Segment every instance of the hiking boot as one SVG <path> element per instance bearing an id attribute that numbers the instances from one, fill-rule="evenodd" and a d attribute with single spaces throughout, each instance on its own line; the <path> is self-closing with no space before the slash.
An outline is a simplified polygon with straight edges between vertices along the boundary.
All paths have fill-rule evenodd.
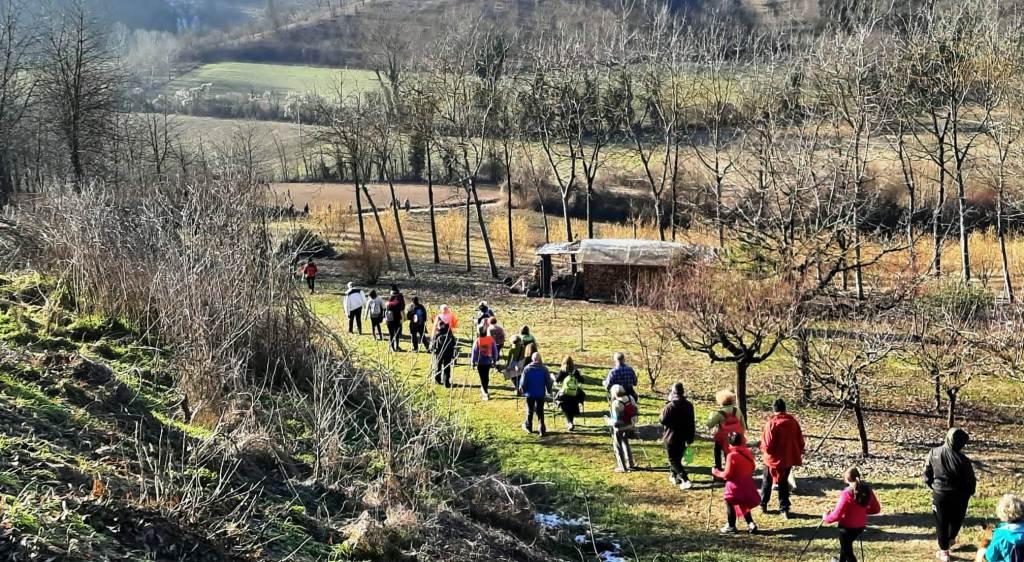
<path id="1" fill-rule="evenodd" d="M 528 425 L 524 423 L 520 426 L 523 431 L 524 431 L 531 434 L 533 433 L 533 431 L 531 427 L 527 426 Z"/>
<path id="2" fill-rule="evenodd" d="M 539 437 L 543 438 L 544 437 L 545 437 L 547 433 L 546 428 L 544 428 L 542 427 L 539 431 Z"/>
<path id="3" fill-rule="evenodd" d="M 682 480 L 678 485 L 680 489 L 684 491 L 689 490 L 694 486 L 690 480 Z"/>
<path id="4" fill-rule="evenodd" d="M 723 527 L 719 530 L 720 535 L 721 534 L 733 534 L 737 532 L 737 528 L 733 526 L 729 525 L 727 525 Z"/>
<path id="5" fill-rule="evenodd" d="M 567 420 L 566 425 L 566 427 L 569 432 L 571 432 L 574 430 L 575 426 L 573 422 L 568 422 Z"/>
<path id="6" fill-rule="evenodd" d="M 618 466 L 614 468 L 613 472 L 618 473 L 626 473 L 629 471 L 628 470 L 622 467 L 618 467 Z"/>
<path id="7" fill-rule="evenodd" d="M 670 484 L 675 485 L 679 485 L 680 483 L 679 479 L 678 478 L 675 474 L 670 473 L 668 477 Z"/>
<path id="8" fill-rule="evenodd" d="M 939 562 L 949 562 L 950 558 L 949 551 L 940 550 L 936 552 L 935 557 Z"/>
<path id="9" fill-rule="evenodd" d="M 748 526 L 747 530 L 749 534 L 753 534 L 757 532 L 758 530 L 758 526 L 754 523 L 749 523 Z"/>

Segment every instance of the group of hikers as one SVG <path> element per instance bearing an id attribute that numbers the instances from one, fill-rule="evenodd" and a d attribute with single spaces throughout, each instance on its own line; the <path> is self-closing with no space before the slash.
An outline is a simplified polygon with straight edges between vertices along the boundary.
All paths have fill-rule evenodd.
<path id="1" fill-rule="evenodd" d="M 790 519 L 793 468 L 801 466 L 806 449 L 801 427 L 782 398 L 775 400 L 756 445 L 760 452 L 761 486 L 759 490 L 753 477 L 759 465 L 748 443 L 745 418 L 732 391 L 723 389 L 715 395 L 716 406 L 704 424 L 713 442 L 713 481 L 722 482 L 726 524 L 719 530 L 723 534 L 737 533 L 737 520 L 742 517 L 750 534 L 759 530 L 752 513 L 755 507 L 768 514 L 773 492 L 777 493 L 778 510 L 783 519 Z M 480 302 L 475 312 L 470 362 L 479 377 L 481 400 L 489 400 L 491 372 L 500 372 L 525 403 L 525 418 L 520 427 L 526 432 L 546 436 L 545 405 L 552 398 L 565 417 L 566 430 L 572 432 L 585 404 L 584 380 L 572 357 L 565 357 L 554 375 L 542 361 L 538 341 L 524 325 L 506 346 L 506 333 L 488 302 Z M 449 306 L 441 304 L 430 323 L 426 307 L 414 296 L 408 306 L 397 286 L 392 285 L 387 301 L 371 290 L 368 296 L 350 282 L 342 300 L 351 333 L 362 333 L 362 316 L 370 318 L 372 336 L 383 341 L 380 324 L 387 324 L 390 351 L 399 351 L 404 321 L 408 321 L 413 353 L 422 347 L 432 353 L 431 372 L 435 383 L 451 388 L 452 369 L 458 357 L 457 316 Z M 962 452 L 970 439 L 965 431 L 953 428 L 942 446 L 929 451 L 922 478 L 931 491 L 938 547 L 934 557 L 941 562 L 950 561 L 950 551 L 956 542 L 977 484 L 971 460 Z M 611 433 L 616 473 L 635 470 L 631 444 L 638 430 L 639 403 L 637 374 L 619 351 L 601 386 L 607 391 L 608 411 L 604 421 Z M 692 461 L 692 447 L 698 433 L 694 406 L 687 397 L 682 382 L 673 384 L 660 413 L 660 436 L 668 459 L 670 484 L 686 491 L 693 486 L 685 466 Z M 867 527 L 868 517 L 881 512 L 879 501 L 857 467 L 849 467 L 842 476 L 846 485 L 832 511 L 823 514 L 820 525 L 838 525 L 839 544 L 838 562 L 857 562 L 854 546 Z M 998 503 L 996 513 L 1002 523 L 978 551 L 976 560 L 990 562 L 1024 562 L 1024 498 L 1007 494 Z"/>

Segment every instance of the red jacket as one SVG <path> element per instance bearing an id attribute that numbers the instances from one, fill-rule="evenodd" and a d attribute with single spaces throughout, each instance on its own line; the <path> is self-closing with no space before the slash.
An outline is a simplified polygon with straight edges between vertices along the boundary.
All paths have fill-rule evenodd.
<path id="1" fill-rule="evenodd" d="M 723 493 L 723 498 L 738 515 L 743 515 L 760 504 L 760 496 L 753 479 L 753 473 L 755 468 L 754 455 L 746 445 L 732 446 L 726 458 L 725 470 L 712 469 L 713 475 L 726 481 Z"/>
<path id="2" fill-rule="evenodd" d="M 833 511 L 825 516 L 823 521 L 827 524 L 838 523 L 840 528 L 859 529 L 866 527 L 867 516 L 881 513 L 880 505 L 873 491 L 870 494 L 867 506 L 862 506 L 855 501 L 852 486 L 841 493 L 837 504 Z"/>
<path id="3" fill-rule="evenodd" d="M 313 264 L 306 263 L 301 266 L 299 270 L 302 275 L 306 278 L 315 278 L 317 274 L 318 270 L 317 265 Z"/>
<path id="4" fill-rule="evenodd" d="M 764 464 L 771 469 L 787 468 L 802 465 L 802 458 L 805 448 L 805 443 L 801 428 L 797 420 L 788 413 L 779 413 L 771 416 L 765 424 L 762 433 L 760 445 Z"/>

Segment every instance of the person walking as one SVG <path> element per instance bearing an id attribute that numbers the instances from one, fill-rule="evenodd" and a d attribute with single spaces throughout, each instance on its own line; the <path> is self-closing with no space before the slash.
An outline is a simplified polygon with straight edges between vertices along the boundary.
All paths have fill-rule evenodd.
<path id="1" fill-rule="evenodd" d="M 497 350 L 494 340 L 487 333 L 486 329 L 481 326 L 478 330 L 478 336 L 474 342 L 472 347 L 471 358 L 472 365 L 478 371 L 481 387 L 481 398 L 485 401 L 489 401 L 489 382 L 490 370 L 496 362 Z"/>
<path id="2" fill-rule="evenodd" d="M 624 354 L 621 352 L 615 352 L 613 358 L 615 365 L 608 373 L 603 383 L 604 388 L 610 392 L 611 388 L 617 385 L 622 386 L 633 399 L 634 401 L 638 401 L 638 396 L 635 390 L 637 383 L 637 377 L 635 371 L 626 363 Z"/>
<path id="3" fill-rule="evenodd" d="M 567 430 L 571 432 L 575 429 L 575 420 L 580 414 L 581 406 L 586 397 L 582 386 L 583 378 L 572 357 L 567 356 L 563 361 L 555 380 L 558 385 L 558 389 L 555 400 L 565 417 Z"/>
<path id="4" fill-rule="evenodd" d="M 991 538 L 983 542 L 976 558 L 976 562 L 1019 562 L 1024 560 L 1024 499 L 1012 494 L 1006 494 L 1001 498 L 996 507 L 997 516 L 1002 523 L 993 530 Z"/>
<path id="5" fill-rule="evenodd" d="M 805 442 L 799 422 L 787 412 L 785 400 L 779 398 L 773 402 L 773 412 L 764 425 L 761 436 L 760 447 L 763 462 L 761 496 L 760 504 L 762 512 L 767 512 L 773 486 L 777 484 L 778 490 L 779 510 L 784 519 L 789 519 L 791 506 L 789 477 L 793 467 L 802 466 L 802 457 L 805 451 Z"/>
<path id="6" fill-rule="evenodd" d="M 494 313 L 486 301 L 481 301 L 478 306 L 475 315 L 474 321 L 477 328 L 486 328 L 489 320 L 494 317 Z"/>
<path id="7" fill-rule="evenodd" d="M 437 334 L 431 339 L 430 346 L 430 351 L 432 355 L 432 367 L 435 383 L 442 384 L 447 388 L 451 388 L 451 375 L 456 353 L 457 343 L 455 338 L 447 324 L 441 323 L 438 327 Z"/>
<path id="8" fill-rule="evenodd" d="M 635 465 L 630 443 L 630 439 L 635 429 L 638 413 L 637 403 L 626 387 L 620 384 L 616 384 L 610 387 L 611 398 L 609 408 L 609 416 L 605 419 L 611 430 L 613 449 L 616 460 L 616 467 L 614 471 L 618 473 L 624 473 L 634 469 Z"/>
<path id="9" fill-rule="evenodd" d="M 404 312 L 404 299 L 401 294 L 393 288 L 385 307 L 385 320 L 388 332 L 389 342 L 389 349 L 394 352 L 401 352 L 400 343 L 402 332 L 402 327 Z"/>
<path id="10" fill-rule="evenodd" d="M 488 320 L 487 327 L 487 331 L 494 341 L 497 348 L 498 353 L 496 356 L 495 369 L 497 369 L 497 359 L 500 359 L 503 350 L 506 342 L 506 335 L 504 329 L 498 322 L 497 317 L 492 317 Z"/>
<path id="11" fill-rule="evenodd" d="M 838 524 L 840 548 L 839 557 L 833 558 L 831 562 L 857 562 L 854 547 L 855 542 L 864 532 L 868 516 L 880 513 L 881 509 L 876 496 L 868 484 L 862 480 L 859 468 L 851 467 L 844 474 L 844 480 L 849 486 L 840 493 L 838 501 L 834 509 L 830 512 L 825 513 L 822 518 L 823 524 Z"/>
<path id="12" fill-rule="evenodd" d="M 446 325 L 450 332 L 454 333 L 457 329 L 458 325 L 457 317 L 447 304 L 443 304 L 439 307 L 439 311 L 434 320 L 432 331 L 432 336 L 438 334 L 439 327 L 442 323 Z"/>
<path id="13" fill-rule="evenodd" d="M 366 309 L 366 314 L 370 321 L 371 327 L 371 333 L 375 340 L 380 341 L 384 340 L 381 326 L 384 320 L 386 306 L 382 298 L 380 298 L 375 290 L 371 290 L 369 294 L 369 298 Z"/>
<path id="14" fill-rule="evenodd" d="M 931 450 L 926 460 L 923 477 L 926 484 L 932 491 L 932 508 L 936 521 L 936 533 L 938 548 L 935 557 L 941 562 L 948 562 L 950 548 L 955 544 L 967 512 L 970 499 L 976 492 L 976 478 L 971 460 L 962 451 L 969 441 L 969 435 L 961 429 L 953 428 L 947 432 L 944 444 Z"/>
<path id="15" fill-rule="evenodd" d="M 531 357 L 534 352 L 539 352 L 539 345 L 536 340 L 535 336 L 531 335 L 529 327 L 524 325 L 521 329 L 519 334 L 525 351 L 525 357 L 527 358 Z"/>
<path id="16" fill-rule="evenodd" d="M 547 368 L 543 363 L 539 352 L 534 352 L 531 357 L 531 363 L 523 369 L 518 388 L 525 397 L 526 403 L 526 418 L 521 427 L 528 433 L 533 433 L 533 418 L 536 417 L 540 437 L 545 437 L 546 429 L 544 413 L 544 407 L 547 396 L 552 388 L 552 382 L 550 374 Z"/>
<path id="17" fill-rule="evenodd" d="M 427 317 L 427 309 L 420 303 L 419 298 L 414 296 L 406 314 L 406 317 L 409 322 L 409 326 L 413 352 L 418 354 L 421 343 L 426 349 L 425 332 Z"/>
<path id="18" fill-rule="evenodd" d="M 754 455 L 747 446 L 743 435 L 733 431 L 727 437 L 727 443 L 728 447 L 724 471 L 717 468 L 712 470 L 712 475 L 725 481 L 723 497 L 726 506 L 727 524 L 719 531 L 723 534 L 737 533 L 736 522 L 738 516 L 742 516 L 747 524 L 748 533 L 755 533 L 758 529 L 753 519 L 751 511 L 760 501 L 757 489 L 753 479 L 753 474 L 755 467 Z"/>
<path id="19" fill-rule="evenodd" d="M 360 289 L 355 287 L 350 281 L 347 285 L 347 290 L 343 300 L 343 307 L 349 321 L 349 333 L 355 333 L 353 329 L 355 326 L 358 330 L 358 334 L 362 335 L 362 322 L 363 308 L 366 304 L 365 297 Z"/>
<path id="20" fill-rule="evenodd" d="M 691 445 L 695 439 L 696 429 L 695 414 L 693 404 L 686 399 L 684 387 L 681 382 L 676 382 L 672 387 L 661 413 L 660 422 L 664 429 L 662 439 L 666 449 L 670 470 L 669 481 L 683 490 L 693 488 L 682 462 L 687 447 Z"/>
<path id="21" fill-rule="evenodd" d="M 513 338 L 506 361 L 505 374 L 506 379 L 511 380 L 512 386 L 516 389 L 517 397 L 519 394 L 518 385 L 521 372 L 524 367 L 525 357 L 525 347 L 523 343 L 521 335 L 516 334 Z"/>
<path id="22" fill-rule="evenodd" d="M 303 279 L 305 280 L 311 294 L 315 293 L 315 284 L 318 268 L 311 256 L 305 263 L 300 266 L 299 272 Z"/>
<path id="23" fill-rule="evenodd" d="M 715 396 L 718 409 L 710 414 L 705 426 L 710 430 L 714 430 L 714 467 L 721 470 L 723 453 L 729 449 L 728 440 L 728 434 L 735 432 L 745 437 L 745 424 L 740 410 L 736 405 L 736 395 L 730 390 L 720 390 Z"/>

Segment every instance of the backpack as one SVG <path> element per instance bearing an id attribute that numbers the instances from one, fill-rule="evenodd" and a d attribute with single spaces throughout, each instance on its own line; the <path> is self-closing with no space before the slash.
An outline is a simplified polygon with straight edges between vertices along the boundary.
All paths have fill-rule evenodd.
<path id="1" fill-rule="evenodd" d="M 425 309 L 420 307 L 414 308 L 410 317 L 410 321 L 417 324 L 426 324 L 426 316 Z"/>
<path id="2" fill-rule="evenodd" d="M 617 421 L 618 427 L 631 425 L 638 414 L 636 403 L 631 400 L 625 403 L 623 411 Z"/>
<path id="3" fill-rule="evenodd" d="M 376 318 L 381 316 L 383 312 L 383 303 L 378 299 L 370 300 L 369 308 L 369 312 L 370 316 Z"/>
<path id="4" fill-rule="evenodd" d="M 385 320 L 389 323 L 391 323 L 399 321 L 399 316 L 397 312 L 393 310 L 388 309 L 385 314 Z"/>
<path id="5" fill-rule="evenodd" d="M 745 429 L 740 419 L 735 412 L 728 412 L 722 411 L 723 419 L 720 423 L 719 428 L 715 436 L 715 440 L 722 444 L 723 448 L 727 442 L 729 434 L 734 433 L 741 435 L 745 435 Z"/>
<path id="6" fill-rule="evenodd" d="M 564 396 L 572 397 L 576 397 L 580 390 L 580 384 L 576 377 L 571 374 L 563 380 L 561 391 Z"/>

